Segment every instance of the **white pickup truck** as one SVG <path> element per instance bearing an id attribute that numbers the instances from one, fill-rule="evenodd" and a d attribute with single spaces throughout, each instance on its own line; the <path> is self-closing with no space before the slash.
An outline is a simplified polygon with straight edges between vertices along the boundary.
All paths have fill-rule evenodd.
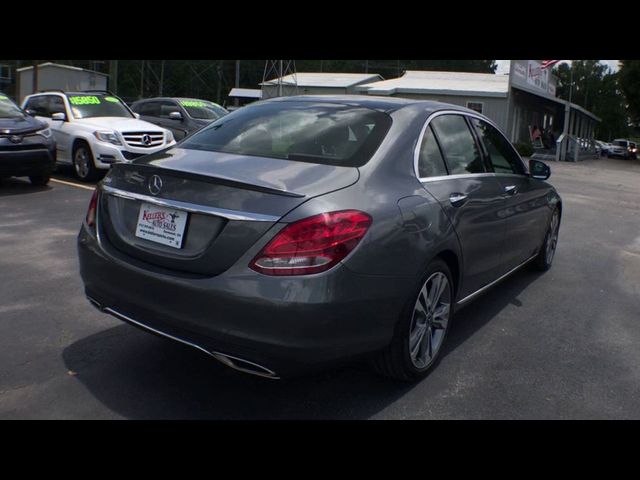
<path id="1" fill-rule="evenodd" d="M 175 144 L 172 133 L 168 130 L 138 119 L 137 115 L 120 99 L 109 92 L 101 91 L 67 92 L 51 91 L 26 96 L 21 107 L 35 117 L 44 121 L 50 126 L 57 144 L 57 163 L 73 165 L 75 174 L 80 180 L 87 181 L 96 180 L 100 170 L 107 170 L 115 162 L 129 162 L 143 155 L 154 153 Z"/>

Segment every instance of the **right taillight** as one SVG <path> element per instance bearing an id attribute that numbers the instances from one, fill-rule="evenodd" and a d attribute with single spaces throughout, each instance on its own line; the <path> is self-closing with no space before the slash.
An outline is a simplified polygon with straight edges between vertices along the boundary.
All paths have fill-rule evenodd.
<path id="1" fill-rule="evenodd" d="M 98 192 L 98 188 L 96 188 L 93 193 L 91 198 L 85 219 L 86 222 L 89 227 L 95 227 L 96 213 L 97 208 Z"/>
<path id="2" fill-rule="evenodd" d="M 263 249 L 251 262 L 250 267 L 254 270 L 267 275 L 301 275 L 317 273 L 330 269 L 348 255 L 356 246 L 368 230 L 372 220 L 368 214 L 354 209 L 320 214 L 292 223 L 283 228 Z"/>

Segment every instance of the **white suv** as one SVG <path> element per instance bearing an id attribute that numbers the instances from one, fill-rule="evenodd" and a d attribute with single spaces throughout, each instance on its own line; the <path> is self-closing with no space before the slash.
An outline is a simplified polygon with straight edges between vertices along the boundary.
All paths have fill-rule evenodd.
<path id="1" fill-rule="evenodd" d="M 123 101 L 109 92 L 101 91 L 67 92 L 52 91 L 26 96 L 21 107 L 32 115 L 46 122 L 54 134 L 57 145 L 57 163 L 73 165 L 76 176 L 83 181 L 95 180 L 100 170 L 106 170 L 115 162 L 129 162 L 141 156 L 159 151 L 176 143 L 170 131 L 139 119 Z"/>

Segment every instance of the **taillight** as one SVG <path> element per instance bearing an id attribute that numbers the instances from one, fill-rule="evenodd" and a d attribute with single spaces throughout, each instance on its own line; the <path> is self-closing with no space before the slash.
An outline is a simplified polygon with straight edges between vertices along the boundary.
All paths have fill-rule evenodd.
<path id="1" fill-rule="evenodd" d="M 96 214 L 98 194 L 98 190 L 97 187 L 94 191 L 90 201 L 85 220 L 89 227 L 95 227 Z"/>
<path id="2" fill-rule="evenodd" d="M 250 267 L 254 270 L 267 275 L 300 275 L 317 273 L 330 269 L 348 255 L 356 246 L 367 231 L 372 221 L 370 216 L 365 213 L 354 210 L 340 211 L 320 214 L 290 224 L 283 228 L 263 249 L 251 262 Z"/>

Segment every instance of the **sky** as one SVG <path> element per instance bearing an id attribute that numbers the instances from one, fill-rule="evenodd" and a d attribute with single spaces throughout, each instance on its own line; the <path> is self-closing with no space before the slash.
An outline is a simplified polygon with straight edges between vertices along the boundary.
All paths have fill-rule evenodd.
<path id="1" fill-rule="evenodd" d="M 498 67 L 495 73 L 509 73 L 510 60 L 496 60 Z M 605 64 L 615 71 L 617 71 L 619 67 L 618 64 L 619 60 L 600 60 L 600 62 Z"/>

